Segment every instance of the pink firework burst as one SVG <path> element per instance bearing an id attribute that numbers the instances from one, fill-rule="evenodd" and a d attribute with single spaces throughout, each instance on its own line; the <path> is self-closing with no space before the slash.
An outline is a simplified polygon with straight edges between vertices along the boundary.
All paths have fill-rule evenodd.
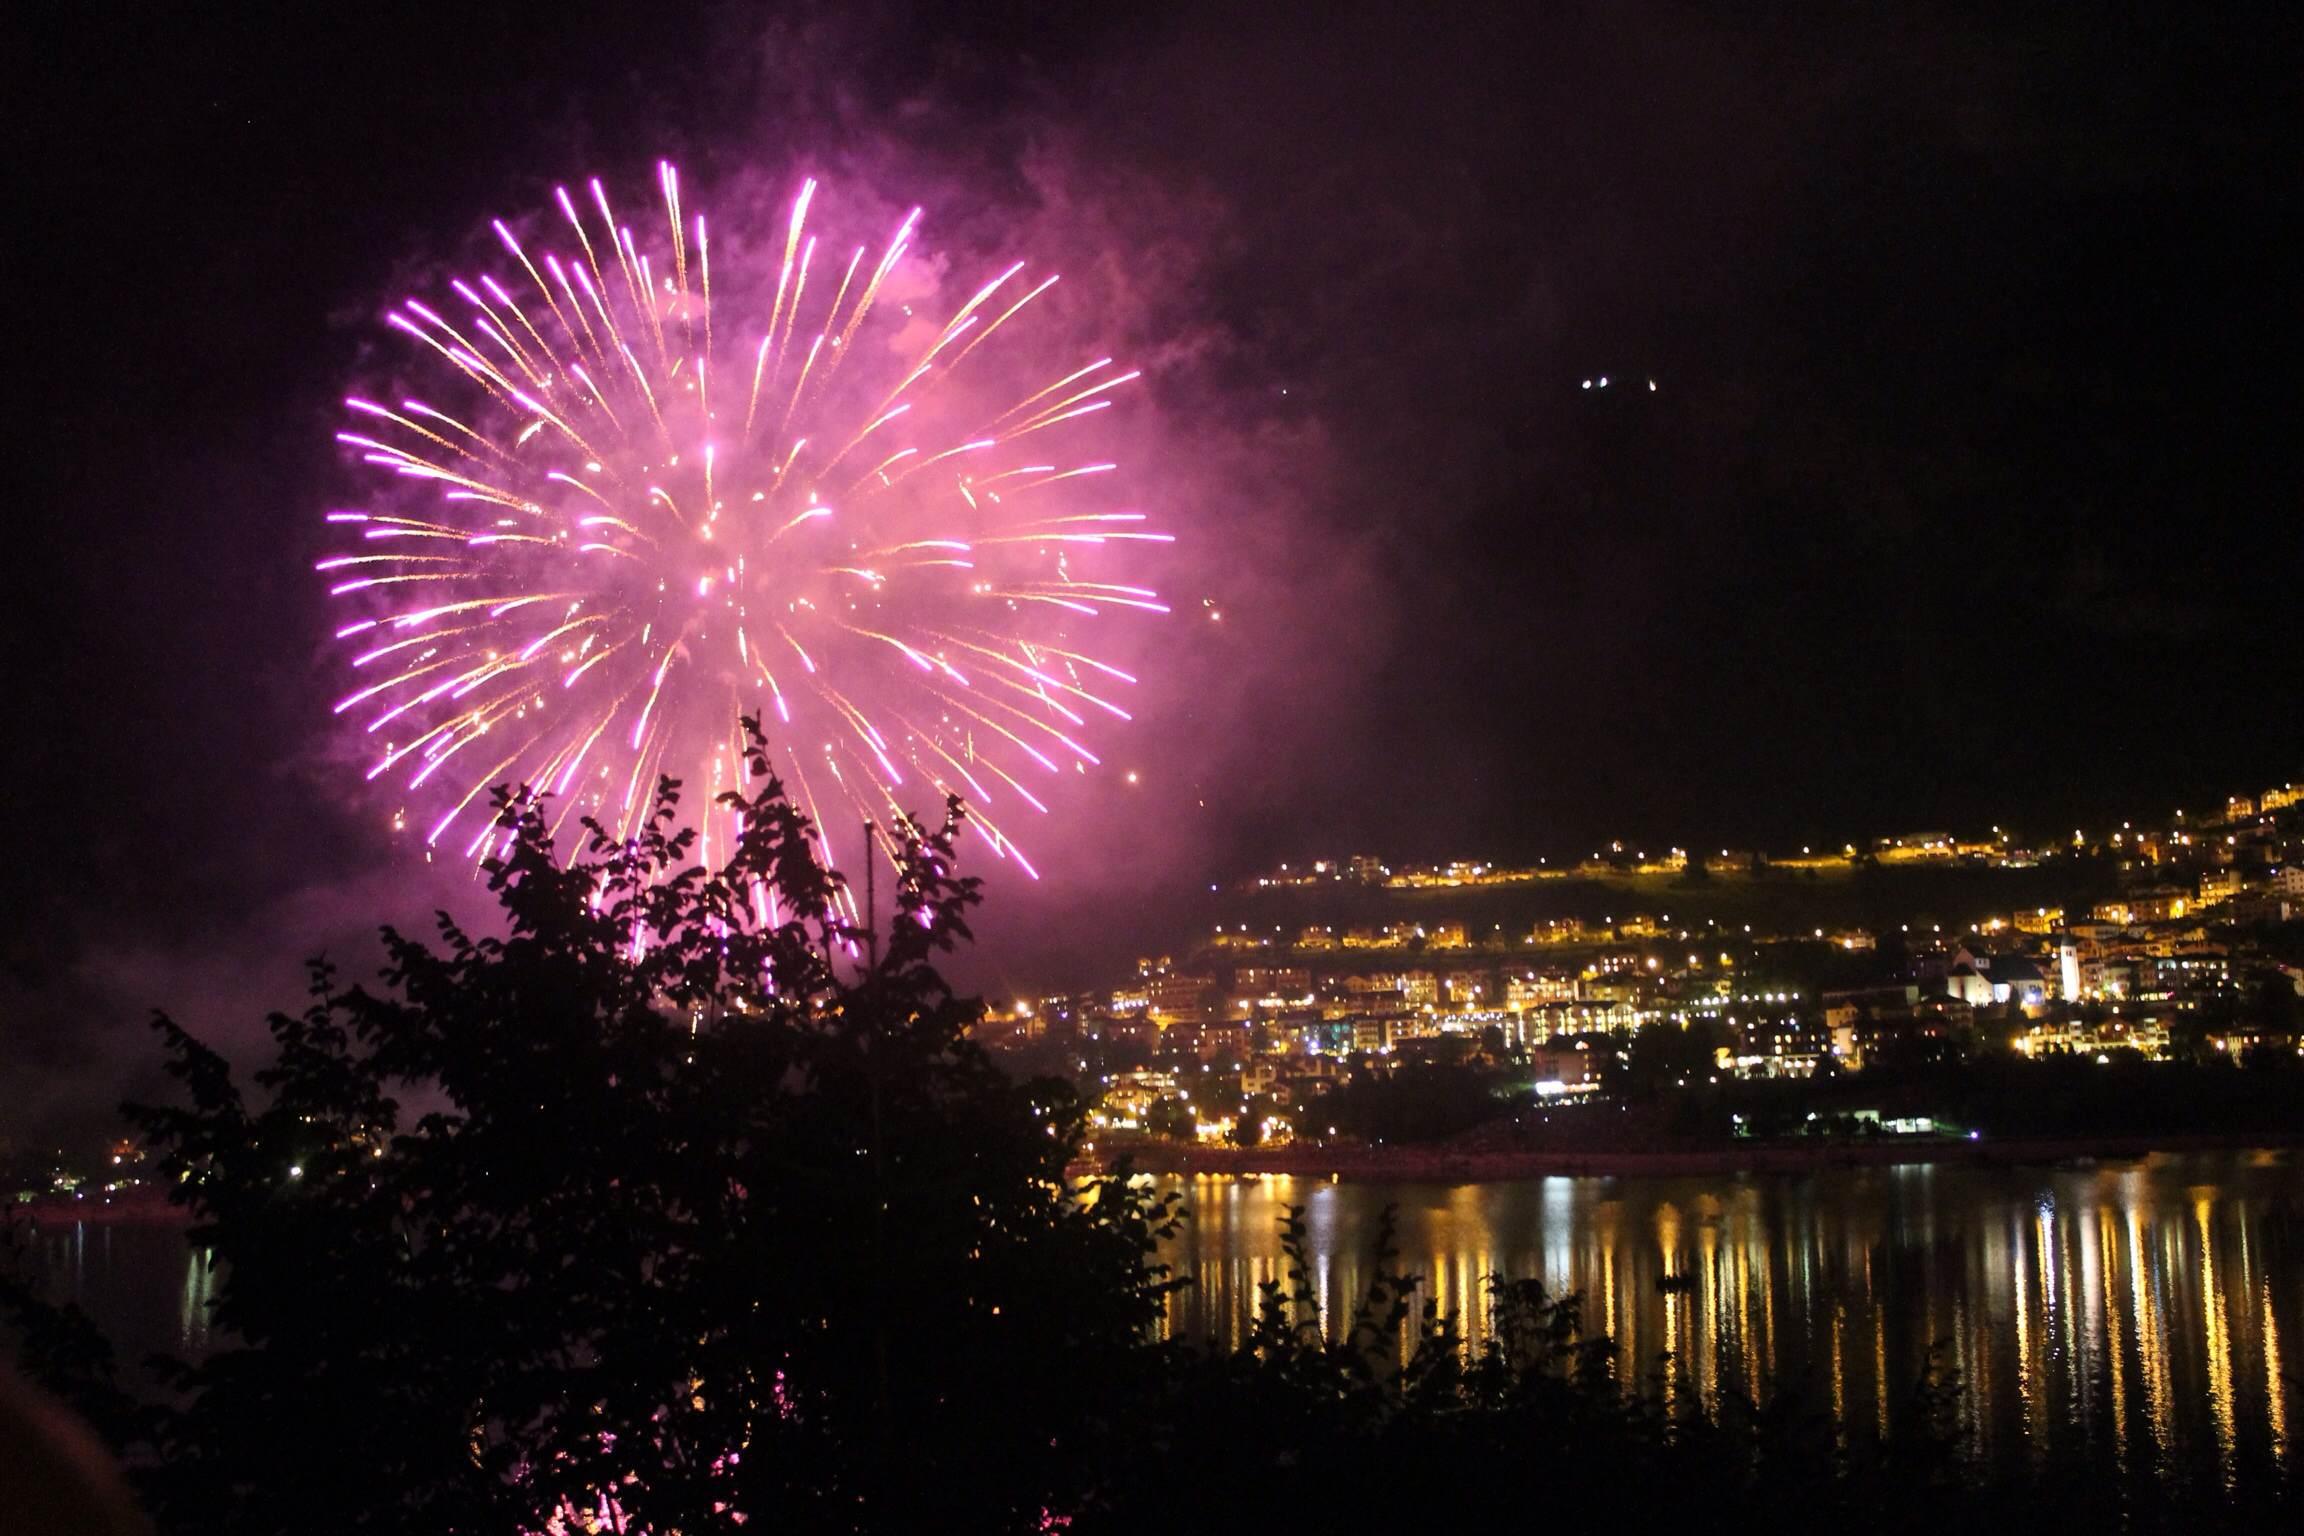
<path id="1" fill-rule="evenodd" d="M 936 318 L 903 295 L 933 285 L 915 251 L 917 209 L 879 246 L 833 251 L 811 230 L 812 179 L 761 242 L 739 314 L 716 311 L 707 219 L 683 213 L 677 171 L 659 169 L 664 221 L 651 237 L 618 223 L 597 179 L 586 206 L 559 190 L 560 251 L 496 223 L 503 269 L 399 305 L 386 319 L 445 388 L 435 399 L 352 400 L 341 441 L 386 477 L 364 507 L 328 514 L 344 544 L 318 565 L 348 612 L 337 630 L 354 682 L 334 706 L 371 744 L 370 780 L 398 776 L 411 793 L 426 844 L 480 857 L 492 841 L 486 789 L 522 782 L 628 836 L 662 773 L 680 778 L 707 863 L 734 832 L 712 800 L 744 778 L 741 715 L 767 721 L 779 769 L 821 828 L 827 809 L 877 820 L 947 793 L 963 796 L 996 852 L 1032 870 L 1012 833 L 1020 816 L 1046 812 L 1049 777 L 1091 770 L 1097 732 L 1125 719 L 1129 674 L 1098 655 L 1100 630 L 1167 607 L 1127 566 L 1144 545 L 1173 541 L 1117 499 L 1117 466 L 1083 445 L 1118 390 L 1140 376 L 1107 358 L 1066 362 L 1017 385 L 1038 300 L 1058 279 L 1010 265 Z"/>

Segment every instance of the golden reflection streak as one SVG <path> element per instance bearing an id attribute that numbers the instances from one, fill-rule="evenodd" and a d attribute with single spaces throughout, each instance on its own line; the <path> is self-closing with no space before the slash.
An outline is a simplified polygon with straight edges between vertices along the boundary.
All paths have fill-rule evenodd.
<path id="1" fill-rule="evenodd" d="M 1776 1378 L 1778 1371 L 1775 1294 L 1773 1284 L 1773 1269 L 1772 1254 L 1754 1223 L 1753 1239 L 1759 1247 L 1761 1270 L 1761 1293 L 1763 1312 L 1763 1335 L 1767 1374 L 1771 1382 Z"/>
<path id="2" fill-rule="evenodd" d="M 1601 1332 L 1607 1337 L 1618 1340 L 1620 1347 L 1629 1352 L 1632 1344 L 1626 1336 L 1626 1326 L 1622 1319 L 1619 1304 L 1615 1249 L 1612 1234 L 1599 1242 L 1600 1268 L 1600 1288 L 1603 1312 Z"/>
<path id="3" fill-rule="evenodd" d="M 2145 1392 L 2148 1424 L 2156 1457 L 2167 1447 L 2173 1428 L 2173 1413 L 2163 1326 L 2153 1289 L 2147 1282 L 2142 1217 L 2134 1204 L 2127 1208 L 2131 1310 L 2137 1321 L 2140 1374 Z"/>
<path id="4" fill-rule="evenodd" d="M 2014 1248 L 2013 1309 L 2016 1361 L 2016 1387 L 2027 1435 L 2033 1434 L 2033 1410 L 2037 1396 L 2033 1375 L 2031 1347 L 2029 1261 L 2022 1229 L 2011 1231 L 2010 1238 Z"/>
<path id="5" fill-rule="evenodd" d="M 1844 1303 L 1834 1300 L 1830 1328 L 1830 1376 L 1835 1446 L 1845 1449 L 1848 1437 L 1848 1422 L 1845 1368 L 1845 1337 L 1847 1325 L 1847 1311 Z"/>
<path id="6" fill-rule="evenodd" d="M 1686 1300 L 1686 1292 L 1675 1290 L 1663 1294 L 1664 1331 L 1667 1347 L 1660 1361 L 1660 1379 L 1667 1403 L 1672 1402 L 1680 1390 L 1685 1352 L 1679 1342 Z"/>
<path id="7" fill-rule="evenodd" d="M 2096 1287 L 2102 1298 L 2106 1337 L 2105 1349 L 2110 1393 L 2115 1465 L 2124 1478 L 2128 1469 L 2126 1371 L 2125 1354 L 2117 1292 L 2118 1247 L 2111 1209 L 2101 1207 L 2097 1213 L 2096 1244 L 2099 1257 Z"/>
<path id="8" fill-rule="evenodd" d="M 1889 1412 L 1891 1392 L 1888 1375 L 1884 1311 L 1875 1300 L 1871 1308 L 1874 1325 L 1874 1394 L 1878 1434 L 1884 1441 L 1889 1433 Z M 1870 1287 L 1868 1283 L 1867 1295 L 1870 1300 Z"/>
<path id="9" fill-rule="evenodd" d="M 1679 1385 L 1686 1349 L 1681 1333 L 1684 1320 L 1684 1292 L 1678 1289 L 1663 1293 L 1664 1335 L 1663 1385 L 1669 1398 Z M 1655 1215 L 1656 1236 L 1662 1274 L 1676 1274 L 1676 1257 L 1679 1245 L 1680 1214 L 1676 1205 L 1669 1201 L 1659 1202 Z"/>
<path id="10" fill-rule="evenodd" d="M 1719 1385 L 1718 1374 L 1720 1351 L 1726 1341 L 1727 1327 L 1722 1323 L 1725 1309 L 1717 1262 L 1718 1228 L 1712 1221 L 1702 1221 L 1698 1227 L 1699 1305 L 1694 1317 L 1690 1348 L 1697 1353 L 1698 1392 L 1707 1418 L 1717 1417 Z M 1697 1332 L 1709 1333 L 1707 1338 L 1694 1337 Z"/>
<path id="11" fill-rule="evenodd" d="M 2033 1457 L 2080 1439 L 2111 1453 L 2105 1471 L 2149 1476 L 2157 1458 L 2215 1439 L 2229 1480 L 2252 1468 L 2258 1443 L 2279 1466 L 2292 1463 L 2277 1298 L 2287 1294 L 2264 1267 L 2251 1231 L 2220 1214 L 2216 1189 L 2185 1190 L 2187 1209 L 2145 1184 L 2106 1182 L 2069 1209 L 2005 1210 L 1960 1272 L 1929 1270 L 1892 1297 L 1898 1316 L 1953 1337 L 1973 1402 L 1962 1410 L 1962 1440 L 1996 1453 L 2019 1431 Z M 1583 1291 L 1592 1301 L 1590 1332 L 1619 1341 L 1627 1390 L 1678 1388 L 1709 1416 L 1731 1388 L 1764 1398 L 1774 1366 L 1773 1262 L 1780 1249 L 1787 1265 L 1786 1322 L 1796 1356 L 1828 1369 L 1835 1437 L 1846 1443 L 1858 1414 L 1892 1432 L 1901 1409 L 1900 1371 L 1918 1366 L 1885 1337 L 1888 1318 L 1873 1289 L 1887 1251 L 1850 1229 L 1822 1247 L 1796 1210 L 1773 1222 L 1730 1199 L 1718 1230 L 1701 1218 L 1708 1201 L 1579 1201 L 1572 1252 L 1541 1263 L 1555 1292 Z M 1426 1239 L 1433 1298 L 1461 1319 L 1466 1346 L 1476 1349 L 1494 1328 L 1480 1287 L 1488 1272 L 1523 1273 L 1540 1243 L 1498 1242 L 1496 1213 L 1464 1210 L 1461 1192 L 1450 1192 L 1425 1212 L 1444 1218 Z M 1279 1272 L 1273 1260 L 1220 1259 L 1212 1242 L 1200 1298 L 1174 1321 L 1238 1343 L 1254 1315 L 1254 1281 Z M 1279 1181 L 1198 1180 L 1192 1202 L 1210 1213 L 1202 1231 L 1265 1235 L 1260 1216 Z M 1323 1230 L 1314 1259 L 1331 1334 L 1363 1278 L 1348 1254 L 1330 1271 Z M 1872 1379 L 1851 1358 L 1870 1305 Z M 1657 1274 L 1686 1274 L 1690 1289 L 1676 1296 L 1655 1292 Z M 1638 1338 L 1650 1320 L 1662 1321 L 1663 1338 Z M 2111 1414 L 2109 1443 L 2096 1438 L 2103 1411 Z M 2198 1324 L 2189 1313 L 2197 1294 L 2206 1297 Z M 1641 1255 L 1651 1240 L 1661 1272 Z M 2188 1406 L 2207 1394 L 2207 1416 Z"/>
<path id="12" fill-rule="evenodd" d="M 2267 1401 L 2271 1453 L 2275 1461 L 2285 1461 L 2289 1455 L 2285 1416 L 2286 1381 L 2283 1373 L 2278 1328 L 2270 1283 L 2268 1279 L 2260 1289 L 2263 1345 L 2267 1378 Z"/>
<path id="13" fill-rule="evenodd" d="M 2102 1257 L 2097 1239 L 2098 1229 L 2087 1204 L 2076 1211 L 2067 1248 L 2077 1251 L 2066 1266 L 2067 1285 L 2066 1336 L 2071 1342 L 2067 1373 L 2071 1386 L 2073 1411 L 2086 1428 L 2085 1438 L 2094 1438 L 2097 1399 L 2092 1386 L 2101 1374 L 2102 1331 L 2101 1306 Z"/>
<path id="14" fill-rule="evenodd" d="M 1461 1319 L 1468 1339 L 1475 1323 L 1464 1307 L 1459 1287 L 1459 1266 L 1450 1262 L 1444 1252 L 1435 1249 L 1424 1271 L 1427 1278 L 1427 1297 L 1438 1305 L 1442 1315 L 1455 1314 Z M 1410 1327 L 1415 1327 L 1421 1314 L 1423 1297 L 1412 1301 Z"/>
<path id="15" fill-rule="evenodd" d="M 1955 1410 L 1958 1424 L 1971 1454 L 1981 1456 L 1987 1453 L 1994 1419 L 1986 1410 L 1993 1399 L 1992 1374 L 1995 1365 L 1988 1333 L 1972 1332 L 1965 1298 L 1956 1294 L 1952 1302 L 1951 1338 L 1954 1345 L 1954 1361 L 1962 1382 L 1971 1388 L 1959 1394 Z"/>
<path id="16" fill-rule="evenodd" d="M 2201 1245 L 2202 1312 L 2211 1405 L 2228 1487 L 2235 1474 L 2237 1428 L 2233 1398 L 2233 1375 L 2229 1323 L 2225 1297 L 2217 1277 L 2215 1259 L 2216 1242 L 2212 1224 L 2213 1192 L 2204 1192 L 2195 1197 L 2193 1214 Z"/>
<path id="17" fill-rule="evenodd" d="M 1625 1392 L 1632 1391 L 1639 1377 L 1638 1296 L 1633 1297 L 1629 1306 L 1624 1303 L 1623 1288 L 1636 1282 L 1636 1264 L 1620 1274 L 1617 1259 L 1620 1237 L 1618 1223 L 1621 1207 L 1617 1201 L 1607 1200 L 1595 1206 L 1595 1236 L 1601 1254 L 1606 1315 L 1605 1334 L 1619 1343 L 1620 1385 Z"/>
<path id="18" fill-rule="evenodd" d="M 2025 1389 L 2023 1399 L 2027 1438 L 2038 1453 L 2045 1453 L 2049 1436 L 2049 1363 L 2061 1319 L 2056 1305 L 2059 1276 L 2051 1271 L 2057 1267 L 2057 1232 L 2051 1212 L 2043 1210 L 2035 1214 L 2033 1239 L 2037 1260 L 2032 1271 L 2039 1288 L 2040 1326 L 2032 1343 L 2033 1357 L 2024 1364 Z"/>

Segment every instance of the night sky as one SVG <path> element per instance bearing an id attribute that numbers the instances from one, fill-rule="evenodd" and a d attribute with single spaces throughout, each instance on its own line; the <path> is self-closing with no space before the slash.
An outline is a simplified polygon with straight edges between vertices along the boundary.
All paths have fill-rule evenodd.
<path id="1" fill-rule="evenodd" d="M 292 1002 L 296 953 L 318 941 L 365 965 L 349 934 L 439 899 L 332 749 L 317 513 L 345 486 L 334 404 L 373 361 L 377 315 L 497 215 L 590 173 L 637 185 L 668 154 L 703 195 L 740 172 L 867 181 L 970 249 L 1046 227 L 1101 279 L 1117 339 L 1147 362 L 1178 594 L 1227 615 L 1154 640 L 1146 705 L 1103 788 L 1067 806 L 1077 850 L 985 926 L 997 980 L 1075 980 L 1157 938 L 1187 892 L 1278 857 L 1576 854 L 1602 838 L 1782 846 L 1925 826 L 2046 828 L 2156 812 L 2304 772 L 2298 160 L 2304 17 L 2291 6 L 2202 6 L 2161 13 L 1990 5 L 1042 5 L 278 7 L 13 5 L 5 12 L 10 443 L 7 792 L 19 839 L 4 880 L 0 1135 L 38 1133 L 117 1092 L 151 1004 L 245 1039 L 258 1002 Z"/>

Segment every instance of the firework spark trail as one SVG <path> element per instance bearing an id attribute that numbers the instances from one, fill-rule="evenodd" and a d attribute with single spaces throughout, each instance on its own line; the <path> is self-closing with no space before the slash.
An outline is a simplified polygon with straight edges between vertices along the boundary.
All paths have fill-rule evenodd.
<path id="1" fill-rule="evenodd" d="M 327 514 L 349 546 L 318 563 L 333 596 L 360 610 L 337 628 L 354 682 L 334 710 L 360 722 L 374 766 L 439 799 L 426 842 L 478 857 L 491 845 L 486 789 L 505 780 L 542 788 L 626 838 L 636 832 L 658 774 L 679 776 L 708 863 L 736 831 L 714 798 L 743 784 L 742 714 L 762 714 L 778 769 L 821 830 L 827 808 L 878 821 L 926 793 L 962 795 L 995 851 L 1037 875 L 1008 830 L 1015 815 L 1047 813 L 1031 782 L 1099 761 L 1082 737 L 1093 718 L 1130 719 L 1112 693 L 1134 677 L 1093 654 L 1098 630 L 1167 605 L 1118 566 L 1136 546 L 1173 541 L 1134 511 L 1078 508 L 1117 466 L 1099 459 L 1065 463 L 1060 448 L 1139 375 L 1102 358 L 1019 393 L 955 374 L 1058 281 L 1015 262 L 926 331 L 888 293 L 919 233 L 915 209 L 879 249 L 832 256 L 808 225 L 818 183 L 806 181 L 768 247 L 778 271 L 765 315 L 714 315 L 713 243 L 702 212 L 685 225 L 677 170 L 659 166 L 664 223 L 653 243 L 617 223 L 601 182 L 588 183 L 592 215 L 563 187 L 553 197 L 574 251 L 534 250 L 498 220 L 508 271 L 449 283 L 456 304 L 408 298 L 385 318 L 454 389 L 448 400 L 345 401 L 356 421 L 337 439 L 391 481 L 369 507 Z"/>

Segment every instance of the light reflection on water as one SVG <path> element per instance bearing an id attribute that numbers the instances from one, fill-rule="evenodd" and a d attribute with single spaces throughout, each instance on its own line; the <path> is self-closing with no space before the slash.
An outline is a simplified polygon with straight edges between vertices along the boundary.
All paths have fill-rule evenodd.
<path id="1" fill-rule="evenodd" d="M 29 1246 L 45 1296 L 77 1303 L 92 1315 L 112 1339 L 119 1360 L 132 1376 L 138 1363 L 154 1352 L 195 1359 L 209 1350 L 211 1339 L 210 1305 L 218 1276 L 208 1252 L 188 1249 L 182 1227 L 168 1223 L 130 1223 L 88 1224 L 35 1231 Z"/>
<path id="2" fill-rule="evenodd" d="M 1288 1204 L 1303 1205 L 1314 1289 L 1333 1330 L 1367 1282 L 1381 1211 L 1397 1204 L 1400 1266 L 1421 1275 L 1476 1346 L 1486 1335 L 1484 1278 L 1497 1272 L 1583 1295 L 1586 1327 L 1617 1339 L 1626 1387 L 1662 1378 L 1715 1410 L 1723 1395 L 1794 1391 L 1847 1435 L 1884 1434 L 1897 1420 L 1932 1342 L 1965 1383 L 1959 1421 L 1970 1451 L 1993 1462 L 2083 1459 L 2123 1475 L 2204 1469 L 2228 1484 L 2295 1455 L 2290 1429 L 2304 1328 L 2304 1163 L 2285 1153 L 2161 1157 L 2078 1168 L 1897 1167 L 1700 1178 L 1552 1178 L 1483 1185 L 1340 1183 L 1311 1179 L 1198 1177 L 1182 1184 L 1189 1221 L 1166 1257 L 1197 1283 L 1169 1304 L 1170 1334 L 1238 1345 L 1263 1280 L 1282 1278 L 1278 1223 Z M 126 1362 L 156 1351 L 195 1356 L 207 1350 L 215 1267 L 172 1227 L 89 1226 L 36 1233 L 33 1246 L 55 1296 L 80 1301 L 112 1332 Z M 1657 1278 L 1688 1275 L 1686 1292 L 1659 1292 Z"/>
<path id="3" fill-rule="evenodd" d="M 1964 1384 L 1959 1422 L 1970 1452 L 1991 1461 L 2098 1458 L 2120 1473 L 2203 1470 L 2228 1484 L 2292 1453 L 2288 1421 L 2304 1321 L 2304 1166 L 2285 1153 L 2171 1156 L 2076 1167 L 1981 1168 L 1925 1165 L 1699 1178 L 1549 1178 L 1485 1185 L 1334 1183 L 1324 1179 L 1198 1177 L 1182 1183 L 1188 1224 L 1165 1256 L 1196 1283 L 1169 1304 L 1169 1332 L 1236 1346 L 1244 1336 L 1261 1281 L 1281 1278 L 1279 1223 L 1287 1205 L 1303 1205 L 1314 1287 L 1333 1332 L 1367 1281 L 1382 1209 L 1396 1203 L 1401 1267 L 1420 1276 L 1476 1346 L 1486 1335 L 1485 1276 L 1535 1277 L 1584 1297 L 1586 1328 L 1617 1339 L 1626 1386 L 1662 1379 L 1716 1411 L 1723 1394 L 1797 1393 L 1847 1435 L 1886 1433 L 1904 1411 L 1931 1343 Z M 1689 1276 L 1686 1291 L 1659 1291 L 1661 1275 Z"/>

